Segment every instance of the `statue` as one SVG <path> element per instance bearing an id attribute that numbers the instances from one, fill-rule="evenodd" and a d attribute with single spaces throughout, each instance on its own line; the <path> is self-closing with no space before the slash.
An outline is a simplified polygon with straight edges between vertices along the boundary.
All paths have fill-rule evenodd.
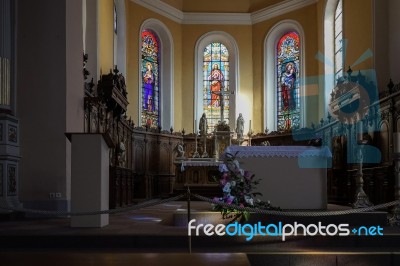
<path id="1" fill-rule="evenodd" d="M 241 113 L 240 113 L 237 119 L 236 126 L 236 131 L 238 140 L 239 139 L 243 139 L 244 127 L 244 119 Z"/>
<path id="2" fill-rule="evenodd" d="M 204 112 L 200 120 L 199 127 L 200 132 L 199 132 L 201 136 L 206 136 L 207 134 L 208 125 L 207 120 L 205 113 Z"/>
<path id="3" fill-rule="evenodd" d="M 183 144 L 178 144 L 175 149 L 178 155 L 177 157 L 180 159 L 184 158 L 185 154 L 185 152 Z"/>
<path id="4" fill-rule="evenodd" d="M 123 140 L 118 144 L 117 149 L 117 162 L 118 166 L 123 167 L 125 167 L 126 159 L 126 150 L 124 142 L 125 142 L 125 139 L 121 139 Z"/>

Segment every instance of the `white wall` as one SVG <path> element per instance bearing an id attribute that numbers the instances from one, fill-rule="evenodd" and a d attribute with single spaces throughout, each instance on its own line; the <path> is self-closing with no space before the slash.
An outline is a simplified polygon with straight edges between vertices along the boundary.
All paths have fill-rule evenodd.
<path id="1" fill-rule="evenodd" d="M 389 38 L 388 25 L 389 21 L 388 16 L 389 7 L 388 0 L 375 0 L 374 3 L 374 66 L 376 71 L 378 88 L 381 90 L 385 90 L 388 83 L 390 77 L 389 68 L 389 55 L 388 50 L 389 46 L 388 42 Z"/>
<path id="2" fill-rule="evenodd" d="M 390 71 L 390 75 L 393 80 L 396 84 L 400 82 L 400 51 L 399 53 L 400 45 L 400 29 L 399 22 L 400 0 L 389 0 L 389 55 Z"/>

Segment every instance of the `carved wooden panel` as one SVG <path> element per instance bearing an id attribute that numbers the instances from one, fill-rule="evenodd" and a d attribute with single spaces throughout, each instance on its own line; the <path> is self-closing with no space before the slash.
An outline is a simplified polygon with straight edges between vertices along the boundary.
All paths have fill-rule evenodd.
<path id="1" fill-rule="evenodd" d="M 391 158 L 390 154 L 389 143 L 390 138 L 389 137 L 389 127 L 386 121 L 381 124 L 380 130 L 378 146 L 381 152 L 381 162 L 384 163 L 389 163 L 389 159 Z"/>
<path id="2" fill-rule="evenodd" d="M 145 148 L 145 144 L 144 140 L 137 140 L 135 139 L 134 143 L 133 141 L 134 158 L 135 158 L 133 170 L 137 173 L 144 173 L 146 169 L 146 159 Z"/>

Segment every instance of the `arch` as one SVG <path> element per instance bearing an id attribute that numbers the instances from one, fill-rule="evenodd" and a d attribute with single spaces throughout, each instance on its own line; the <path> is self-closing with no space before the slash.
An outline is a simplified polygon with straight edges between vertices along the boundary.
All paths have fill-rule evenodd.
<path id="1" fill-rule="evenodd" d="M 160 86 L 160 111 L 160 126 L 164 129 L 168 129 L 174 125 L 174 120 L 173 81 L 174 72 L 173 71 L 173 38 L 168 28 L 160 21 L 156 19 L 147 19 L 142 23 L 138 37 L 139 43 L 139 47 L 141 47 L 141 34 L 143 30 L 151 30 L 158 36 L 160 44 L 160 69 L 161 69 L 159 78 Z M 139 107 L 138 117 L 139 125 L 141 122 L 142 90 L 138 89 L 138 109 Z M 141 67 L 140 69 L 141 60 L 139 60 L 139 78 L 141 75 Z M 142 88 L 142 79 L 139 79 L 139 88 Z M 142 58 L 141 49 L 139 49 L 139 59 Z"/>
<path id="2" fill-rule="evenodd" d="M 229 125 L 231 128 L 235 128 L 236 106 L 236 96 L 238 92 L 238 61 L 239 56 L 237 43 L 233 37 L 227 33 L 222 31 L 212 31 L 201 36 L 196 43 L 195 50 L 195 64 L 194 75 L 195 79 L 194 90 L 194 121 L 200 121 L 203 111 L 203 92 L 202 88 L 203 84 L 203 53 L 206 46 L 213 42 L 222 43 L 228 49 L 229 55 L 229 63 L 230 67 L 229 76 L 229 85 L 231 93 L 230 96 Z M 196 129 L 196 125 L 194 125 L 194 133 Z"/>
<path id="3" fill-rule="evenodd" d="M 301 25 L 297 21 L 291 20 L 283 20 L 273 26 L 267 35 L 264 41 L 264 104 L 263 108 L 264 114 L 264 128 L 274 131 L 277 130 L 277 92 L 276 94 L 277 82 L 276 75 L 277 71 L 276 48 L 279 40 L 286 32 L 293 31 L 297 32 L 300 38 L 300 66 L 299 89 L 300 95 L 299 99 L 300 103 L 300 127 L 304 127 L 306 124 L 306 117 L 305 112 L 306 106 L 304 82 L 305 72 L 305 66 L 304 62 L 305 54 L 304 50 L 305 44 L 304 31 Z"/>

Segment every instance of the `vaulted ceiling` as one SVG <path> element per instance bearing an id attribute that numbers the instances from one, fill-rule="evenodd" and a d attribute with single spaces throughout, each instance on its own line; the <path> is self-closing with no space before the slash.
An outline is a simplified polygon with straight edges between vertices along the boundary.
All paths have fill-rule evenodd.
<path id="1" fill-rule="evenodd" d="M 287 2 L 290 0 L 160 0 L 163 2 L 181 11 L 186 12 L 191 12 L 224 13 L 251 13 L 283 2 Z"/>

